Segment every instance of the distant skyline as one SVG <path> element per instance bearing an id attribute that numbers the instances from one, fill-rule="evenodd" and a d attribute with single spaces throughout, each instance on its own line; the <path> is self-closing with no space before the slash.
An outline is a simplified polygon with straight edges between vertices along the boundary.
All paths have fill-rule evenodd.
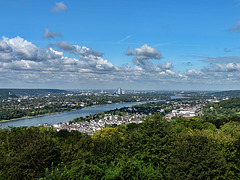
<path id="1" fill-rule="evenodd" d="M 180 0 L 148 0 L 97 0 L 79 1 L 75 0 L 69 1 L 37 0 L 0 0 L 0 20 L 1 24 L 0 33 L 0 88 L 42 88 L 63 89 L 115 89 L 119 87 L 123 89 L 146 90 L 230 90 L 240 89 L 240 0 Z"/>

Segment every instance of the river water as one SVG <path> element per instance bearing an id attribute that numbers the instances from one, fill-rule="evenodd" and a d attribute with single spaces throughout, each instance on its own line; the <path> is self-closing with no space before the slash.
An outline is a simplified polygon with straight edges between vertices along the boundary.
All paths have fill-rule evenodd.
<path id="1" fill-rule="evenodd" d="M 129 107 L 133 105 L 142 104 L 147 103 L 145 102 L 132 102 L 134 103 L 129 103 L 113 104 L 109 105 L 97 106 L 89 107 L 77 110 L 70 111 L 59 113 L 52 114 L 38 117 L 29 118 L 18 120 L 11 121 L 5 122 L 1 122 L 0 124 L 0 128 L 6 128 L 9 126 L 17 127 L 24 126 L 36 126 L 40 124 L 48 123 L 53 125 L 53 124 L 61 122 L 67 122 L 73 120 L 74 118 L 81 117 L 85 117 L 91 114 L 95 114 L 99 112 L 103 112 L 118 108 L 118 109 L 124 107 Z"/>

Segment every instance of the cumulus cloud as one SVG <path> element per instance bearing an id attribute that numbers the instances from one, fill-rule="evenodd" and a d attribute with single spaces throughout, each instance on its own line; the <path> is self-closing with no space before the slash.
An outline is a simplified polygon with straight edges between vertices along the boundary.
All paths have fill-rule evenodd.
<path id="1" fill-rule="evenodd" d="M 91 56 L 102 57 L 103 55 L 103 53 L 98 52 L 91 49 L 83 46 L 84 47 L 81 47 L 77 45 L 72 45 L 68 43 L 65 41 L 60 41 L 55 44 L 50 44 L 50 46 L 53 46 L 58 47 L 58 48 L 71 53 L 78 55 L 83 58 L 86 57 L 90 56 L 93 55 Z"/>
<path id="2" fill-rule="evenodd" d="M 93 82 L 97 83 L 99 82 L 114 83 L 118 82 L 137 83 L 141 84 L 145 82 L 156 84 L 167 83 L 179 83 L 179 82 L 192 84 L 192 82 L 199 83 L 208 83 L 210 84 L 224 81 L 234 81 L 239 82 L 240 76 L 240 58 L 235 56 L 210 58 L 208 57 L 201 57 L 203 61 L 209 63 L 208 65 L 200 70 L 191 69 L 184 72 L 175 72 L 173 69 L 173 62 L 167 62 L 156 64 L 150 61 L 153 59 L 161 59 L 161 53 L 155 49 L 147 45 L 127 51 L 127 55 L 133 56 L 133 59 L 137 59 L 140 63 L 133 66 L 127 65 L 116 66 L 108 60 L 103 57 L 103 54 L 87 47 L 76 45 L 72 45 L 64 41 L 57 42 L 56 44 L 52 44 L 53 47 L 43 48 L 38 47 L 32 43 L 18 36 L 11 39 L 4 37 L 0 40 L 0 70 L 1 78 L 10 79 L 13 81 L 24 81 L 29 83 L 42 82 L 58 82 L 63 83 L 78 82 Z M 75 55 L 75 58 L 64 56 L 65 51 Z M 18 76 L 16 79 L 16 72 Z"/>
<path id="3" fill-rule="evenodd" d="M 226 64 L 216 64 L 209 67 L 207 67 L 203 68 L 203 71 L 206 72 L 232 72 L 239 71 L 240 69 L 240 63 L 228 63 Z"/>
<path id="4" fill-rule="evenodd" d="M 190 70 L 187 70 L 186 73 L 187 76 L 201 78 L 204 76 L 204 73 L 200 71 L 198 71 L 194 69 Z"/>
<path id="5" fill-rule="evenodd" d="M 232 85 L 240 82 L 240 57 L 236 56 L 215 57 L 208 57 L 198 56 L 199 59 L 200 57 L 200 61 L 207 63 L 206 65 L 202 66 L 200 70 L 193 69 L 187 70 L 181 75 L 183 75 L 181 81 L 184 83 L 188 83 L 192 82 L 193 83 L 197 83 L 202 84 L 200 83 L 212 85 L 213 87 L 216 85 L 225 85 L 227 84 Z M 233 48 L 236 49 L 238 48 Z"/>
<path id="6" fill-rule="evenodd" d="M 134 50 L 128 49 L 126 53 L 129 56 L 135 56 L 133 57 L 139 60 L 157 59 L 159 59 L 161 58 L 161 53 L 154 48 L 151 47 L 146 44 L 145 44 L 139 48 L 135 48 Z"/>
<path id="7" fill-rule="evenodd" d="M 62 2 L 58 2 L 60 3 L 56 3 L 54 7 L 53 6 L 51 10 L 54 12 L 63 12 L 67 11 L 67 6 Z"/>
<path id="8" fill-rule="evenodd" d="M 0 41 L 0 52 L 3 53 L 7 53 L 11 51 L 11 49 L 9 45 L 8 46 L 7 38 L 3 37 L 3 40 Z"/>
<path id="9" fill-rule="evenodd" d="M 17 37 L 10 39 L 9 39 L 5 37 L 4 36 L 2 40 L 0 40 L 0 59 L 4 61 L 8 61 L 21 59 L 28 60 L 39 61 L 43 60 L 45 55 L 44 51 L 40 48 L 39 48 L 30 42 L 29 42 L 18 36 Z"/>
<path id="10" fill-rule="evenodd" d="M 115 70 L 115 66 L 110 62 L 105 59 L 103 59 L 103 53 L 98 52 L 84 46 L 72 45 L 64 41 L 60 41 L 55 44 L 50 44 L 50 46 L 54 46 L 59 48 L 60 49 L 68 52 L 79 56 L 81 61 L 82 59 L 84 62 L 80 63 L 83 65 L 84 63 L 84 66 L 93 70 L 100 71 L 110 71 Z"/>
<path id="11" fill-rule="evenodd" d="M 239 71 L 240 67 L 240 64 L 238 63 L 227 63 L 229 64 L 224 65 L 226 64 L 217 64 L 216 66 L 216 70 L 222 72 L 230 72 Z"/>
<path id="12" fill-rule="evenodd" d="M 44 66 L 42 62 L 38 62 L 26 60 L 18 60 L 20 61 L 7 62 L 3 63 L 2 67 L 5 69 L 18 70 L 16 71 L 23 70 L 34 71 L 39 70 L 39 68 Z"/>
<path id="13" fill-rule="evenodd" d="M 240 57 L 236 56 L 228 56 L 224 57 L 199 57 L 203 59 L 199 60 L 203 62 L 210 63 L 206 66 L 203 66 L 201 70 L 199 71 L 198 71 L 194 69 L 188 70 L 185 72 L 186 78 L 187 79 L 197 82 L 202 82 L 212 84 L 219 83 L 223 83 L 223 79 L 226 82 L 234 81 L 238 81 L 240 80 L 236 77 L 239 77 L 240 73 Z"/>
<path id="14" fill-rule="evenodd" d="M 44 30 L 44 34 L 43 37 L 46 38 L 54 38 L 56 36 L 60 37 L 61 35 L 62 37 L 62 34 L 57 32 L 55 33 L 51 32 L 49 29 L 45 28 Z"/>
<path id="15" fill-rule="evenodd" d="M 145 44 L 139 48 L 135 48 L 134 50 L 129 49 L 126 51 L 126 55 L 129 56 L 134 56 L 133 61 L 133 63 L 147 70 L 148 68 L 148 70 L 152 69 L 153 62 L 149 61 L 151 59 L 161 59 L 161 53 L 154 48 L 151 47 L 146 44 Z"/>
<path id="16" fill-rule="evenodd" d="M 110 62 L 102 58 L 102 54 L 94 51 L 86 47 L 82 47 L 75 45 L 73 46 L 69 44 L 65 43 L 62 49 L 68 50 L 68 51 L 79 55 L 80 59 L 70 58 L 64 56 L 63 52 L 57 51 L 51 48 L 44 49 L 40 48 L 18 36 L 11 39 L 4 37 L 0 42 L 0 61 L 2 68 L 6 69 L 17 70 L 57 70 L 66 71 L 71 69 L 71 72 L 73 69 L 77 72 L 83 71 L 88 72 L 106 71 L 110 71 L 115 70 L 115 66 Z"/>
<path id="17" fill-rule="evenodd" d="M 4 37 L 0 42 L 0 72 L 3 78 L 14 79 L 17 81 L 23 81 L 28 83 L 57 82 L 86 82 L 90 81 L 99 82 L 121 82 L 125 81 L 135 83 L 144 80 L 164 82 L 176 81 L 182 78 L 182 74 L 171 71 L 173 67 L 172 63 L 168 62 L 151 67 L 153 71 L 148 71 L 140 66 L 115 66 L 114 64 L 103 58 L 103 54 L 86 47 L 77 45 L 72 45 L 64 41 L 52 45 L 60 50 L 55 50 L 51 47 L 43 49 L 20 37 L 11 38 L 11 39 Z M 77 58 L 66 57 L 61 50 L 63 50 L 78 56 Z M 13 77 L 18 73 L 19 80 Z M 153 57 L 151 54 L 147 57 Z M 141 53 L 136 51 L 138 55 Z M 40 80 L 44 78 L 44 82 Z M 33 78 L 39 78 L 37 80 Z"/>
<path id="18" fill-rule="evenodd" d="M 169 62 L 165 62 L 165 64 L 159 64 L 155 66 L 152 67 L 153 71 L 159 71 L 157 72 L 161 71 L 160 72 L 169 70 L 173 68 L 173 63 Z"/>
<path id="19" fill-rule="evenodd" d="M 172 69 L 173 67 L 173 63 L 169 62 L 167 62 L 161 66 L 163 69 Z"/>

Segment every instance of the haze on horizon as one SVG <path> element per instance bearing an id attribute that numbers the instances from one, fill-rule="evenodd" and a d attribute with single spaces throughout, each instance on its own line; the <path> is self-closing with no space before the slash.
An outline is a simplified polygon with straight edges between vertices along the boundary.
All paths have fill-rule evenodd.
<path id="1" fill-rule="evenodd" d="M 0 88 L 44 88 L 67 89 L 115 89 L 119 87 L 124 89 L 147 90 L 223 90 L 240 89 L 240 47 L 239 43 L 240 33 L 240 0 L 200 0 L 194 1 L 188 0 L 172 0 L 168 1 L 160 0 L 152 0 L 148 1 L 142 0 L 123 0 L 119 1 L 109 0 L 70 1 L 36 0 L 14 0 L 8 1 L 0 0 L 0 17 L 1 22 L 0 35 Z"/>

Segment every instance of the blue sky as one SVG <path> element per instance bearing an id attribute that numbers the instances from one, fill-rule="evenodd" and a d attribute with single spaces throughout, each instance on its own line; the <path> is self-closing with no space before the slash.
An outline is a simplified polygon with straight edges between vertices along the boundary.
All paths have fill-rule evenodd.
<path id="1" fill-rule="evenodd" d="M 0 20 L 1 24 L 0 33 L 0 87 L 7 88 L 49 88 L 72 89 L 114 89 L 120 86 L 124 89 L 179 90 L 219 90 L 240 89 L 240 0 L 180 0 L 137 0 L 97 0 L 79 1 L 75 0 L 67 1 L 37 0 L 0 0 Z"/>

